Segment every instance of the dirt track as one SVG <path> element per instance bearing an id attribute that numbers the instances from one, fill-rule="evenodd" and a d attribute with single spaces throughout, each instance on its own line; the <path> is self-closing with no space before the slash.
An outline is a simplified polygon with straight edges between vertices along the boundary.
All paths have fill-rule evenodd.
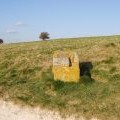
<path id="1" fill-rule="evenodd" d="M 83 117 L 77 118 L 73 116 L 67 118 L 63 118 L 59 115 L 60 114 L 56 112 L 56 113 L 52 111 L 45 110 L 38 108 L 33 108 L 21 107 L 13 104 L 9 102 L 1 101 L 0 102 L 0 120 L 86 120 Z M 98 120 L 94 118 L 92 119 L 90 120 Z"/>

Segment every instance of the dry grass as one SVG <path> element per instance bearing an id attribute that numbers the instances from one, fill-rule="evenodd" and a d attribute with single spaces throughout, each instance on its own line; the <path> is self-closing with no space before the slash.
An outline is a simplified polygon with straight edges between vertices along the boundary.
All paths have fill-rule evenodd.
<path id="1" fill-rule="evenodd" d="M 45 107 L 49 109 L 53 109 L 61 112 L 61 114 L 75 114 L 73 113 L 81 114 L 87 117 L 92 117 L 93 115 L 104 120 L 118 120 L 120 117 L 120 83 L 120 36 L 112 36 L 108 37 L 97 37 L 69 39 L 56 40 L 39 42 L 24 43 L 12 44 L 0 45 L 0 94 L 1 98 L 6 99 L 12 100 L 15 102 L 29 105 L 34 106 L 38 106 Z M 52 62 L 52 55 L 55 50 L 73 50 L 77 52 L 79 56 L 81 62 L 91 62 L 93 65 L 92 74 L 92 78 L 96 81 L 88 83 L 86 82 L 90 80 L 86 76 L 81 78 L 81 81 L 86 81 L 81 83 L 75 84 L 58 82 L 54 82 L 52 72 L 51 74 Z"/>

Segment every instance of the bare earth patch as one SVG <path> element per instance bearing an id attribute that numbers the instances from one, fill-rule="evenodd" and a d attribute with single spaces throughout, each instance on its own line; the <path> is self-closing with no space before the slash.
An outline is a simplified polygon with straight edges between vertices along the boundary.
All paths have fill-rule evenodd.
<path id="1" fill-rule="evenodd" d="M 31 108 L 19 106 L 12 104 L 14 103 L 3 101 L 1 99 L 0 104 L 0 120 L 85 120 L 85 118 L 81 117 L 70 116 L 66 118 L 62 118 L 59 113 L 43 109 L 37 108 Z M 93 119 L 89 119 L 92 120 L 97 120 L 99 119 L 91 118 Z"/>

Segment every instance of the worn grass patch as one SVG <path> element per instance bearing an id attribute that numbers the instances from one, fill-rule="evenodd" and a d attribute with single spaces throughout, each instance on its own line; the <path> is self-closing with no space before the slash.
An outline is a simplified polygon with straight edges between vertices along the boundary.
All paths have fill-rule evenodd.
<path id="1" fill-rule="evenodd" d="M 41 42 L 23 43 L 16 44 L 0 45 L 0 98 L 7 100 L 11 100 L 19 104 L 25 104 L 33 106 L 39 106 L 58 111 L 63 115 L 70 114 L 76 114 L 85 116 L 90 117 L 95 116 L 104 120 L 114 120 L 112 119 L 118 120 L 120 117 L 120 97 L 119 99 L 120 93 L 120 63 L 119 65 L 120 57 L 120 51 L 119 53 L 120 45 L 120 36 L 113 36 L 109 37 L 98 37 L 84 38 L 68 39 L 48 41 Z M 52 71 L 52 56 L 54 51 L 59 50 L 71 50 L 76 51 L 78 54 L 80 59 L 80 63 L 91 63 L 93 67 L 92 68 L 91 75 L 87 73 L 81 77 L 80 83 L 64 83 L 60 81 L 54 81 Z"/>

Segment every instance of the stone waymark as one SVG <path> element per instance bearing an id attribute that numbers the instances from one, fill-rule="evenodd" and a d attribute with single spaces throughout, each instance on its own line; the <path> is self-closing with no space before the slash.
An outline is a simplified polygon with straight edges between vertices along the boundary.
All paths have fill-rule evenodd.
<path id="1" fill-rule="evenodd" d="M 60 80 L 66 82 L 79 82 L 80 76 L 79 60 L 79 58 L 76 52 L 66 51 L 58 51 L 54 53 L 53 58 L 53 67 L 54 79 L 56 80 Z"/>

